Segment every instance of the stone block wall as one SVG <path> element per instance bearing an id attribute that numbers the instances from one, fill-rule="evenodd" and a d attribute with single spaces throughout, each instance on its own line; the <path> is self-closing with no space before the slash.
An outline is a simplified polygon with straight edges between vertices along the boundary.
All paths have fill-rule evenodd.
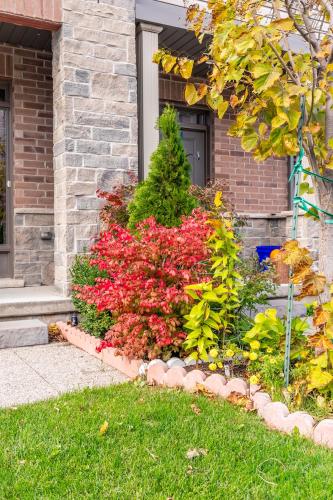
<path id="1" fill-rule="evenodd" d="M 102 0 L 98 2 L 87 0 L 63 0 L 63 26 L 53 37 L 54 120 L 55 226 L 55 282 L 63 292 L 67 293 L 69 285 L 69 269 L 74 255 L 87 247 L 98 230 L 98 209 L 100 205 L 95 193 L 98 188 L 107 190 L 131 171 L 137 172 L 137 90 L 135 44 L 135 0 Z"/>
<path id="2" fill-rule="evenodd" d="M 15 233 L 15 239 L 14 268 L 15 272 L 14 277 L 20 279 L 24 279 L 25 286 L 50 285 L 54 283 L 54 220 L 53 209 L 23 209 L 17 208 L 14 213 Z"/>
<path id="3" fill-rule="evenodd" d="M 53 143 L 53 129 L 52 125 L 53 111 L 52 88 L 52 53 L 30 49 L 0 43 L 0 78 L 7 82 L 10 90 L 11 110 L 12 177 L 13 181 L 14 235 L 13 247 L 14 261 L 14 278 L 23 278 L 26 285 L 53 284 Z M 50 232 L 51 240 L 41 240 L 41 232 Z"/>
<path id="4" fill-rule="evenodd" d="M 292 211 L 287 211 L 276 214 L 246 214 L 247 224 L 241 231 L 244 247 L 244 255 L 249 256 L 256 253 L 256 246 L 263 245 L 281 245 L 291 237 Z M 319 223 L 301 214 L 299 218 L 297 238 L 301 246 L 307 247 L 310 250 L 315 261 L 318 261 L 319 235 Z"/>

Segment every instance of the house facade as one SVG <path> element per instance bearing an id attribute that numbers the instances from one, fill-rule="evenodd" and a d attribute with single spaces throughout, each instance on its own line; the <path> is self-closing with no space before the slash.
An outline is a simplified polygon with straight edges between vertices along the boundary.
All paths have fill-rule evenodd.
<path id="1" fill-rule="evenodd" d="M 238 140 L 227 136 L 231 115 L 220 120 L 204 105 L 190 108 L 183 102 L 184 82 L 172 76 L 159 73 L 158 67 L 152 63 L 152 55 L 158 47 L 165 47 L 178 53 L 193 56 L 201 50 L 193 34 L 185 30 L 185 10 L 181 0 L 51 0 L 1 0 L 0 5 L 0 286 L 33 286 L 54 284 L 64 294 L 68 293 L 70 281 L 69 269 L 74 255 L 85 250 L 99 230 L 97 189 L 107 190 L 133 172 L 144 178 L 149 168 L 149 159 L 160 138 L 154 124 L 163 106 L 167 101 L 178 108 L 184 143 L 192 165 L 192 181 L 200 185 L 214 178 L 225 179 L 236 210 L 249 215 L 249 226 L 244 230 L 250 245 L 282 243 L 290 222 L 288 177 L 289 165 L 286 159 L 271 159 L 260 165 L 242 151 Z M 303 235 L 309 240 L 316 239 L 315 231 L 304 222 Z M 199 80 L 203 78 L 206 67 L 199 66 L 194 77 Z"/>

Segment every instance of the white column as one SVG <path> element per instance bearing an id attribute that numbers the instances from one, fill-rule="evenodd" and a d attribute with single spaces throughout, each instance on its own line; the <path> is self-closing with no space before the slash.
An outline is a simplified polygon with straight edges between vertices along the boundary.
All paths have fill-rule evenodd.
<path id="1" fill-rule="evenodd" d="M 158 34 L 164 29 L 159 26 L 143 23 L 139 23 L 137 30 L 137 51 L 138 73 L 138 88 L 139 92 L 138 96 L 139 108 L 139 162 L 141 174 L 143 178 L 147 177 L 151 155 L 158 145 L 159 139 L 159 133 L 155 126 L 159 115 L 159 82 L 158 65 L 152 62 L 153 55 L 158 49 Z"/>

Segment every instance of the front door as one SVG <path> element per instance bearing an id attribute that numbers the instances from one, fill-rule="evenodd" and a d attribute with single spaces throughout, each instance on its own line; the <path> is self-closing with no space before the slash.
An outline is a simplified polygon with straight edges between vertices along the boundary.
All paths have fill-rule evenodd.
<path id="1" fill-rule="evenodd" d="M 12 277 L 12 251 L 11 244 L 12 240 L 11 227 L 11 195 L 10 191 L 11 185 L 10 173 L 9 136 L 9 99 L 7 87 L 0 84 L 0 278 Z"/>
<path id="2" fill-rule="evenodd" d="M 182 131 L 183 144 L 188 156 L 188 159 L 192 167 L 191 176 L 192 183 L 196 185 L 203 186 L 205 185 L 205 160 L 206 156 L 205 145 L 206 142 L 205 131 L 184 129 Z"/>

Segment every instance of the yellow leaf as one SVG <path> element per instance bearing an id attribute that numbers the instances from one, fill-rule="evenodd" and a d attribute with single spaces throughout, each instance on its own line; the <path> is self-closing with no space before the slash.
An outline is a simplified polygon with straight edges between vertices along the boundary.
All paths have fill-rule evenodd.
<path id="1" fill-rule="evenodd" d="M 99 434 L 101 435 L 105 435 L 109 427 L 109 423 L 106 421 L 104 421 L 104 422 L 100 428 L 99 430 Z"/>
<path id="2" fill-rule="evenodd" d="M 322 326 L 326 324 L 329 319 L 330 316 L 328 311 L 324 311 L 321 305 L 315 309 L 313 317 L 313 324 L 316 326 Z"/>
<path id="3" fill-rule="evenodd" d="M 195 104 L 199 100 L 196 89 L 195 85 L 192 83 L 190 83 L 186 85 L 185 90 L 185 99 L 188 104 L 191 105 Z"/>
<path id="4" fill-rule="evenodd" d="M 182 58 L 178 61 L 180 74 L 184 79 L 187 79 L 191 77 L 193 68 L 194 61 L 186 58 Z"/>
<path id="5" fill-rule="evenodd" d="M 263 122 L 261 123 L 260 124 L 258 128 L 259 134 L 260 136 L 264 136 L 266 133 L 268 129 L 268 126 Z"/>
<path id="6" fill-rule="evenodd" d="M 284 263 L 293 267 L 294 268 L 300 266 L 311 266 L 313 263 L 313 259 L 311 258 L 309 250 L 305 248 L 301 248 L 297 240 L 291 240 L 286 242 L 283 246 L 283 250 L 281 253 L 282 259 Z"/>
<path id="7" fill-rule="evenodd" d="M 221 119 L 222 119 L 225 114 L 227 110 L 229 105 L 228 101 L 222 101 L 224 100 L 220 101 L 219 101 L 217 106 L 218 118 Z"/>
<path id="8" fill-rule="evenodd" d="M 311 271 L 305 278 L 303 282 L 301 291 L 297 299 L 300 300 L 305 297 L 312 296 L 316 296 L 320 294 L 324 291 L 326 283 L 326 277 L 322 274 L 316 273 Z"/>
<path id="9" fill-rule="evenodd" d="M 326 387 L 333 379 L 333 377 L 328 371 L 324 371 L 318 366 L 310 371 L 309 380 L 308 390 L 310 391 L 314 389 L 322 389 Z"/>
<path id="10" fill-rule="evenodd" d="M 286 118 L 279 116 L 275 116 L 272 120 L 271 125 L 274 130 L 274 128 L 278 128 L 282 125 L 287 122 L 287 118 Z"/>
<path id="11" fill-rule="evenodd" d="M 243 149 L 247 152 L 249 152 L 251 151 L 257 146 L 258 140 L 259 139 L 257 134 L 255 131 L 251 131 L 251 132 L 243 136 L 241 140 L 241 145 Z"/>
<path id="12" fill-rule="evenodd" d="M 239 102 L 239 100 L 237 96 L 235 95 L 231 95 L 230 100 L 230 104 L 232 108 L 235 108 Z"/>
<path id="13" fill-rule="evenodd" d="M 294 27 L 294 21 L 288 17 L 285 18 L 277 19 L 271 22 L 269 26 L 267 27 L 272 28 L 278 28 L 279 30 L 286 31 L 292 31 Z"/>
<path id="14" fill-rule="evenodd" d="M 201 64 L 205 62 L 209 59 L 207 55 L 205 55 L 201 56 L 197 61 L 197 64 Z"/>
<path id="15" fill-rule="evenodd" d="M 169 73 L 175 65 L 177 61 L 177 59 L 176 57 L 171 55 L 172 54 L 165 54 L 162 60 L 162 64 L 163 70 L 167 73 Z"/>
<path id="16" fill-rule="evenodd" d="M 221 207 L 223 203 L 222 200 L 222 193 L 223 192 L 220 191 L 216 192 L 216 193 L 214 201 L 214 205 L 218 208 Z"/>

